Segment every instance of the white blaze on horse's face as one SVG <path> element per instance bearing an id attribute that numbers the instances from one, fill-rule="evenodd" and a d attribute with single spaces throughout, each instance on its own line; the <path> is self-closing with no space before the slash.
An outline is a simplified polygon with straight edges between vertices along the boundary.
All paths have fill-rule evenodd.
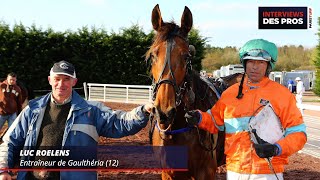
<path id="1" fill-rule="evenodd" d="M 153 9 L 152 16 L 152 24 L 155 31 L 157 32 L 154 44 L 150 47 L 153 58 L 153 62 L 151 72 L 154 78 L 156 85 L 156 93 L 154 105 L 162 113 L 169 119 L 174 118 L 175 110 L 176 112 L 177 99 L 181 97 L 180 93 L 180 87 L 184 84 L 187 68 L 187 62 L 186 60 L 189 56 L 189 48 L 187 40 L 187 35 L 190 30 L 192 26 L 192 15 L 189 9 L 185 7 L 181 20 L 181 28 L 172 23 L 164 23 L 162 19 L 160 10 L 158 5 Z"/>

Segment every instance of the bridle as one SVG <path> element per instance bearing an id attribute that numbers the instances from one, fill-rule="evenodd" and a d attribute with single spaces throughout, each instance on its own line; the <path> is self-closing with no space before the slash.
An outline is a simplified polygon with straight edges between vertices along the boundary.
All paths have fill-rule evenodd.
<path id="1" fill-rule="evenodd" d="M 171 53 L 175 45 L 174 37 L 178 37 L 182 39 L 188 46 L 189 48 L 189 43 L 187 39 L 183 36 L 178 33 L 179 28 L 180 27 L 176 26 L 173 32 L 170 33 L 166 41 L 166 51 L 164 63 L 158 80 L 156 81 L 153 76 L 152 89 L 152 100 L 155 101 L 159 88 L 162 84 L 168 84 L 172 86 L 173 86 L 175 93 L 175 103 L 176 107 L 180 106 L 185 93 L 187 90 L 191 90 L 191 82 L 192 66 L 191 64 L 192 56 L 190 52 L 189 51 L 185 60 L 186 62 L 186 68 L 185 75 L 183 81 L 180 86 L 177 84 L 176 79 L 172 70 L 171 65 Z M 173 120 L 166 129 L 161 129 L 159 123 L 158 119 L 157 117 L 155 122 L 153 122 L 153 115 L 152 113 L 149 118 L 151 123 L 150 135 L 153 131 L 155 126 L 161 133 L 166 134 L 174 134 L 188 131 L 191 129 L 186 129 L 169 131 L 173 123 L 174 119 Z M 168 66 L 169 73 L 172 78 L 172 80 L 168 79 L 170 78 L 164 79 L 163 76 L 164 72 L 167 66 Z M 152 56 L 152 58 L 157 58 L 156 56 Z M 154 125 L 151 124 L 154 123 Z"/>
<path id="2" fill-rule="evenodd" d="M 181 85 L 179 86 L 177 85 L 175 77 L 171 67 L 171 52 L 175 46 L 175 42 L 173 38 L 175 36 L 177 36 L 182 39 L 189 45 L 188 40 L 176 32 L 174 32 L 178 30 L 175 30 L 166 41 L 166 49 L 165 60 L 161 73 L 156 83 L 154 77 L 153 80 L 152 87 L 153 91 L 152 96 L 153 102 L 156 98 L 156 97 L 159 87 L 163 84 L 168 84 L 173 86 L 175 93 L 175 103 L 177 108 L 181 103 L 184 93 L 187 89 L 191 87 L 190 84 L 191 84 L 190 79 L 191 74 L 192 70 L 191 59 L 191 55 L 189 52 L 186 61 L 186 71 L 184 79 Z M 169 70 L 170 75 L 172 78 L 172 80 L 168 79 L 163 79 L 163 74 L 167 65 Z"/>
<path id="3" fill-rule="evenodd" d="M 152 83 L 153 91 L 152 98 L 154 102 L 160 86 L 163 84 L 167 84 L 172 85 L 175 91 L 175 101 L 176 107 L 180 106 L 183 98 L 187 91 L 192 91 L 191 87 L 192 81 L 192 67 L 191 63 L 192 57 L 191 53 L 189 52 L 186 58 L 186 70 L 183 82 L 180 86 L 177 85 L 175 77 L 171 67 L 171 53 L 175 45 L 175 42 L 173 38 L 175 36 L 180 38 L 189 45 L 188 40 L 184 37 L 177 33 L 177 28 L 175 28 L 174 32 L 171 33 L 166 41 L 166 51 L 164 64 L 158 80 L 156 82 L 154 78 Z M 161 134 L 167 135 L 172 136 L 170 135 L 178 134 L 190 131 L 194 128 L 189 126 L 179 129 L 173 130 L 169 130 L 174 122 L 172 121 L 166 129 L 161 129 L 157 117 L 154 122 L 152 112 L 150 116 L 151 128 L 149 132 L 150 144 L 152 140 L 152 134 L 156 126 Z M 208 151 L 214 151 L 217 146 L 213 147 L 214 146 L 208 147 L 203 144 L 203 140 L 201 139 L 199 129 L 196 127 L 201 147 Z M 163 75 L 165 70 L 168 65 L 169 73 L 173 80 L 167 79 L 163 79 Z M 187 103 L 185 103 L 183 108 L 186 113 L 188 109 L 186 106 Z M 211 141 L 214 141 L 211 136 Z M 154 59 L 158 57 L 153 56 Z M 166 140 L 164 139 L 160 136 L 162 140 Z"/>

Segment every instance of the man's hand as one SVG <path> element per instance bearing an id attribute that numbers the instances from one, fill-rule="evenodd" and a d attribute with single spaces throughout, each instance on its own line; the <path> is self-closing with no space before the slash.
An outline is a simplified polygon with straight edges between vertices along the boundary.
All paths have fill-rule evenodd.
<path id="1" fill-rule="evenodd" d="M 10 174 L 6 172 L 2 172 L 0 175 L 0 180 L 11 180 L 12 178 Z"/>
<path id="2" fill-rule="evenodd" d="M 194 110 L 186 112 L 184 117 L 186 118 L 186 123 L 187 121 L 188 125 L 193 126 L 198 125 L 200 118 L 201 115 L 200 114 L 197 110 Z"/>
<path id="3" fill-rule="evenodd" d="M 268 143 L 263 143 L 265 144 L 254 144 L 254 147 L 257 155 L 261 158 L 268 158 L 270 157 L 279 155 L 279 149 L 277 145 L 272 144 Z"/>
<path id="4" fill-rule="evenodd" d="M 148 116 L 149 116 L 153 107 L 153 104 L 149 103 L 148 103 L 144 105 L 143 107 L 143 111 L 147 117 Z"/>

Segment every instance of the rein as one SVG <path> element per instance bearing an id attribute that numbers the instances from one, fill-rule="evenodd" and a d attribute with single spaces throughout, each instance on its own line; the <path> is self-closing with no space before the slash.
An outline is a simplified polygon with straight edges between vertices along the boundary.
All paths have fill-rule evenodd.
<path id="1" fill-rule="evenodd" d="M 165 133 L 167 135 L 171 135 L 178 134 L 182 133 L 187 132 L 194 128 L 195 127 L 187 127 L 174 130 L 169 130 L 171 131 L 165 130 L 161 130 L 160 126 L 159 128 L 159 124 L 158 120 L 155 121 L 157 122 L 156 125 L 157 129 L 161 132 Z M 172 126 L 170 124 L 167 129 Z"/>
<path id="2" fill-rule="evenodd" d="M 164 64 L 162 68 L 161 73 L 157 82 L 153 79 L 152 88 L 153 86 L 153 94 L 152 98 L 154 102 L 155 99 L 160 86 L 163 84 L 168 84 L 173 86 L 175 93 L 175 99 L 176 107 L 180 106 L 183 98 L 188 91 L 192 91 L 191 85 L 192 83 L 192 73 L 191 56 L 190 52 L 186 59 L 186 70 L 184 80 L 180 86 L 177 85 L 175 77 L 171 67 L 171 53 L 173 49 L 176 44 L 173 37 L 176 36 L 182 39 L 188 44 L 188 40 L 179 34 L 178 33 L 178 27 L 176 27 L 174 31 L 170 34 L 168 39 L 166 41 L 166 51 Z M 173 120 L 166 129 L 161 129 L 160 124 L 158 118 L 154 118 L 154 114 L 152 112 L 149 117 L 150 122 L 151 126 L 149 133 L 150 143 L 152 143 L 152 138 L 155 127 L 159 130 L 161 140 L 168 140 L 161 135 L 169 136 L 188 132 L 196 128 L 196 129 L 201 147 L 208 151 L 213 151 L 216 149 L 217 145 L 213 147 L 214 141 L 213 135 L 210 135 L 211 142 L 211 146 L 209 147 L 204 144 L 204 139 L 202 138 L 198 127 L 191 127 L 189 126 L 177 129 L 170 130 L 174 122 L 175 118 Z M 205 82 L 211 90 L 215 92 L 217 98 L 220 98 L 222 92 L 216 89 L 220 89 L 206 79 L 200 79 Z M 163 80 L 163 74 L 167 66 L 172 81 L 168 78 Z M 187 104 L 188 103 L 184 102 L 184 112 L 188 112 Z M 205 97 L 207 93 L 207 89 L 205 94 Z M 196 104 L 193 101 L 192 104 Z"/>
<path id="3" fill-rule="evenodd" d="M 157 119 L 155 123 L 155 124 L 157 128 L 160 132 L 167 134 L 165 135 L 170 135 L 182 133 L 187 132 L 194 128 L 195 127 L 186 127 L 174 130 L 169 131 L 171 124 L 165 130 L 161 129 L 159 125 L 159 121 Z M 208 89 L 209 88 L 214 91 L 214 92 L 219 100 L 220 99 L 222 92 L 227 88 L 221 89 L 221 86 L 217 87 L 216 86 L 216 85 L 210 82 L 207 78 L 201 77 L 200 77 L 206 84 L 207 82 L 208 87 L 204 96 L 205 97 L 200 99 L 203 100 L 206 96 Z M 217 80 L 222 84 L 225 85 L 225 82 L 221 78 Z M 184 110 L 186 113 L 188 110 L 185 105 Z M 198 133 L 199 135 L 199 131 L 197 127 Z"/>
<path id="4" fill-rule="evenodd" d="M 152 88 L 153 90 L 153 97 L 152 95 L 153 102 L 156 98 L 156 95 L 160 86 L 163 84 L 169 84 L 173 86 L 175 91 L 175 94 L 176 106 L 180 106 L 185 90 L 189 88 L 191 83 L 189 79 L 192 69 L 191 60 L 191 56 L 190 52 L 186 60 L 186 72 L 184 80 L 181 86 L 177 85 L 175 77 L 171 67 L 171 52 L 175 44 L 173 37 L 176 36 L 182 39 L 188 44 L 188 40 L 185 37 L 181 36 L 178 32 L 179 28 L 177 25 L 174 30 L 169 36 L 169 37 L 166 41 L 166 49 L 165 62 L 162 69 L 160 76 L 157 82 L 155 84 L 155 79 L 153 78 Z M 163 79 L 163 74 L 167 66 L 168 66 L 169 72 L 173 80 L 167 79 Z"/>
<path id="5" fill-rule="evenodd" d="M 180 106 L 182 101 L 182 99 L 187 89 L 191 91 L 191 78 L 190 78 L 192 71 L 192 66 L 191 61 L 192 57 L 190 53 L 188 55 L 186 59 L 186 70 L 185 77 L 183 81 L 181 86 L 177 86 L 176 79 L 172 70 L 171 65 L 171 52 L 175 45 L 175 41 L 174 41 L 173 37 L 176 36 L 182 39 L 188 44 L 189 44 L 187 39 L 179 34 L 178 33 L 179 28 L 177 25 L 173 32 L 169 35 L 169 37 L 166 41 L 166 52 L 164 65 L 163 65 L 160 76 L 157 82 L 156 83 L 154 78 L 153 77 L 152 90 L 153 88 L 152 97 L 153 102 L 156 98 L 157 93 L 159 88 L 162 84 L 169 84 L 173 86 L 175 91 L 175 99 L 176 107 Z M 150 142 L 151 144 L 152 140 L 152 136 L 155 126 L 161 132 L 167 135 L 170 135 L 177 134 L 190 131 L 193 128 L 189 127 L 170 131 L 168 130 L 171 128 L 173 121 L 166 129 L 162 129 L 160 128 L 158 120 L 153 121 L 153 115 L 150 115 L 149 120 L 150 118 L 151 128 L 149 132 Z M 165 69 L 168 65 L 169 72 L 172 79 L 173 80 L 167 79 L 163 79 L 163 76 Z"/>
<path id="6" fill-rule="evenodd" d="M 218 145 L 217 143 L 215 146 L 213 146 L 214 142 L 214 138 L 212 134 L 210 134 L 211 145 L 209 148 L 208 146 L 204 144 L 204 139 L 201 138 L 200 132 L 199 128 L 195 126 L 191 127 L 189 126 L 173 130 L 169 130 L 171 126 L 171 124 L 170 123 L 169 127 L 164 130 L 160 128 L 158 120 L 153 118 L 153 116 L 150 116 L 151 128 L 149 133 L 150 143 L 152 143 L 152 136 L 155 126 L 159 131 L 159 132 L 164 134 L 167 135 L 174 135 L 188 132 L 192 130 L 192 129 L 196 129 L 201 147 L 207 151 L 215 151 Z M 206 92 L 203 99 L 200 100 L 204 100 L 205 97 L 209 88 L 213 91 L 218 99 L 220 99 L 221 95 L 222 92 L 226 89 L 227 85 L 227 83 L 222 79 L 221 78 L 217 79 L 213 82 L 205 78 L 200 77 L 201 80 L 205 82 L 208 86 L 206 90 Z M 188 110 L 185 104 L 184 109 L 186 113 Z M 160 135 L 161 139 L 165 140 L 167 139 L 163 139 Z"/>

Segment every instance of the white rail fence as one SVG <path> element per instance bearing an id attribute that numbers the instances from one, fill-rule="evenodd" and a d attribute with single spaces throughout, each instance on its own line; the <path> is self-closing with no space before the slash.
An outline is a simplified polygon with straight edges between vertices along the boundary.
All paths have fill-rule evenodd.
<path id="1" fill-rule="evenodd" d="M 138 104 L 142 104 L 147 102 L 151 102 L 152 98 L 152 88 L 151 86 L 141 85 L 130 85 L 110 84 L 88 83 L 83 83 L 85 95 L 86 100 L 90 100 L 108 102 L 117 102 Z M 303 108 L 309 110 L 320 111 L 320 106 L 307 104 L 303 103 Z"/>
<path id="2" fill-rule="evenodd" d="M 303 109 L 311 110 L 316 111 L 320 111 L 320 106 L 308 104 L 302 104 Z"/>
<path id="3" fill-rule="evenodd" d="M 130 85 L 108 84 L 88 83 L 84 83 L 85 97 L 88 100 L 98 101 L 109 102 L 114 102 L 140 104 L 144 103 L 149 102 L 152 100 L 152 87 L 150 86 L 136 85 Z"/>

